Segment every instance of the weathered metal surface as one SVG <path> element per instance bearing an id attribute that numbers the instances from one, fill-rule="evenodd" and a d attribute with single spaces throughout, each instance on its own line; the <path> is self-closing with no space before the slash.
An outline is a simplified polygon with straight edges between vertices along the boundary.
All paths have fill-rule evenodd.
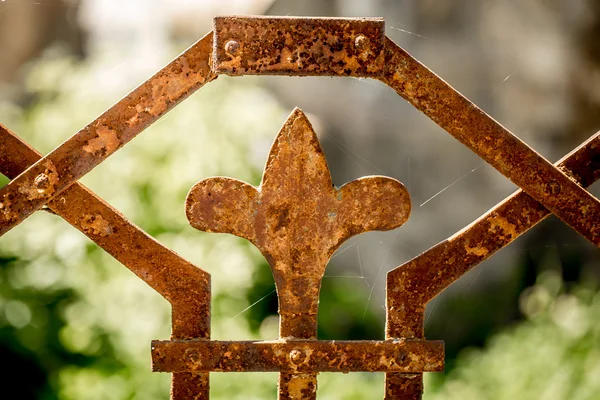
<path id="1" fill-rule="evenodd" d="M 387 278 L 387 312 L 386 337 L 424 338 L 424 320 L 426 304 L 447 287 L 471 269 L 510 243 L 551 214 L 547 209 L 522 190 L 518 190 L 481 217 L 455 235 L 415 258 L 389 272 Z M 600 178 L 600 131 L 554 165 L 583 187 L 588 187 Z M 414 375 L 386 374 L 386 389 L 395 392 L 394 388 L 414 381 Z"/>
<path id="2" fill-rule="evenodd" d="M 551 213 L 546 208 L 522 190 L 518 190 L 481 217 L 455 235 L 388 273 L 387 281 L 388 321 L 388 334 L 396 337 L 423 338 L 423 319 L 424 305 L 461 276 L 546 218 Z M 587 187 L 600 178 L 600 131 L 557 163 L 557 167 L 573 178 L 575 182 Z"/>
<path id="3" fill-rule="evenodd" d="M 281 373 L 279 374 L 278 389 L 278 400 L 289 399 L 304 399 L 309 400 L 316 399 L 317 381 L 317 374 L 303 374 Z"/>
<path id="4" fill-rule="evenodd" d="M 173 371 L 171 399 L 208 399 L 208 371 L 280 371 L 279 399 L 316 399 L 317 371 L 386 371 L 385 399 L 420 399 L 423 389 L 422 372 L 443 369 L 443 343 L 424 341 L 423 322 L 425 304 L 457 279 L 553 212 L 596 245 L 600 245 L 600 203 L 584 189 L 600 177 L 600 132 L 552 167 L 552 165 L 383 35 L 383 19 L 357 19 L 220 17 L 215 19 L 215 36 L 207 35 L 168 66 L 44 158 L 0 125 L 0 172 L 14 179 L 0 191 L 0 236 L 42 206 L 65 219 L 116 258 L 173 304 L 171 342 L 154 342 L 153 354 L 155 370 Z M 216 78 L 216 73 L 352 76 L 377 77 L 514 182 L 523 188 L 454 236 L 388 274 L 386 342 L 329 342 L 316 340 L 316 318 L 320 286 L 327 261 L 344 240 L 365 231 L 393 229 L 406 221 L 410 212 L 410 197 L 400 182 L 387 177 L 365 177 L 334 189 L 327 164 L 313 129 L 301 110 L 294 111 L 278 135 L 268 159 L 262 183 L 258 188 L 230 178 L 211 178 L 200 182 L 189 192 L 185 210 L 192 226 L 209 232 L 227 232 L 246 238 L 258 247 L 272 268 L 279 296 L 280 340 L 272 342 L 210 342 L 210 275 L 169 251 L 76 181 L 198 87 Z"/>
<path id="5" fill-rule="evenodd" d="M 105 112 L 98 118 L 47 155 L 35 163 L 0 190 L 0 203 L 4 204 L 0 212 L 0 237 L 5 233 L 48 202 L 99 164 L 173 107 L 203 85 L 217 77 L 212 72 L 209 65 L 212 48 L 212 33 L 206 36 L 151 78 Z M 38 184 L 43 182 L 43 187 Z"/>
<path id="6" fill-rule="evenodd" d="M 235 179 L 219 177 L 202 180 L 191 189 L 186 201 L 186 212 L 191 225 L 203 231 L 229 233 L 245 238 L 254 244 L 269 262 L 275 279 L 279 302 L 280 338 L 316 339 L 317 312 L 321 282 L 328 260 L 338 247 L 350 237 L 367 231 L 395 229 L 407 220 L 411 207 L 408 193 L 401 183 L 391 178 L 375 176 L 355 180 L 338 189 L 333 186 L 325 157 L 310 123 L 300 109 L 295 109 L 277 136 L 267 162 L 261 185 L 257 188 Z"/>
<path id="7" fill-rule="evenodd" d="M 402 339 L 382 341 L 327 341 L 305 340 L 253 341 L 199 341 L 195 340 L 153 341 L 152 350 L 153 370 L 163 372 L 211 372 L 247 372 L 270 371 L 294 373 L 339 372 L 343 373 L 364 371 L 373 372 L 395 371 L 400 372 L 438 372 L 443 370 L 444 362 L 444 345 L 442 341 L 406 340 Z"/>
<path id="8" fill-rule="evenodd" d="M 282 317 L 280 332 L 282 337 L 316 338 L 316 318 L 321 282 L 328 260 L 337 248 L 350 237 L 370 230 L 391 230 L 407 221 L 411 207 L 408 193 L 401 183 L 392 178 L 373 176 L 355 180 L 338 189 L 333 186 L 326 160 L 310 123 L 300 109 L 295 109 L 279 133 L 269 155 L 261 185 L 257 188 L 235 179 L 220 177 L 202 180 L 191 189 L 186 201 L 186 212 L 191 225 L 200 230 L 211 232 L 231 233 L 249 240 L 260 250 L 271 266 L 275 279 L 279 300 L 279 310 Z"/>
<path id="9" fill-rule="evenodd" d="M 210 274 L 188 262 L 156 241 L 80 183 L 75 183 L 48 204 L 49 209 L 86 235 L 164 297 L 172 306 L 172 339 L 208 338 L 210 334 L 210 303 L 211 299 Z M 0 124 L 0 173 L 12 179 L 40 159 L 41 155 Z M 208 398 L 208 374 L 174 373 L 174 381 L 193 381 L 193 385 L 185 384 L 174 385 L 174 389 L 187 392 L 190 387 L 201 398 Z"/>
<path id="10" fill-rule="evenodd" d="M 405 373 L 393 372 L 391 373 L 385 373 L 385 385 L 384 400 L 419 400 L 422 398 L 423 388 L 423 373 Z"/>
<path id="11" fill-rule="evenodd" d="M 379 18 L 355 18 L 351 19 L 279 17 L 215 17 L 214 22 L 214 72 L 230 75 L 243 75 L 266 74 L 270 75 L 321 76 L 329 75 L 336 76 L 372 77 L 383 74 L 384 52 L 384 20 Z"/>
<path id="12" fill-rule="evenodd" d="M 436 75 L 389 39 L 386 39 L 386 68 L 384 76 L 381 80 L 461 142 L 551 211 L 596 246 L 600 246 L 600 201 L 573 181 L 532 149 Z"/>

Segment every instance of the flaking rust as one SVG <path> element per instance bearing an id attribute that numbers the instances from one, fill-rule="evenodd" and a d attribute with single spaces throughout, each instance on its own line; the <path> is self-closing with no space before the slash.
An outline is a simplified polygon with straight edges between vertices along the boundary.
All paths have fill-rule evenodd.
<path id="1" fill-rule="evenodd" d="M 0 172 L 13 180 L 0 190 L 0 236 L 42 206 L 80 230 L 172 303 L 172 340 L 152 342 L 153 369 L 173 372 L 171 395 L 172 400 L 209 399 L 209 371 L 280 371 L 279 399 L 315 399 L 318 372 L 386 371 L 385 400 L 420 400 L 423 389 L 423 372 L 443 370 L 443 343 L 424 339 L 423 322 L 425 304 L 474 266 L 496 253 L 553 212 L 594 244 L 600 244 L 600 202 L 584 189 L 600 178 L 600 132 L 553 166 L 533 150 L 385 36 L 383 19 L 346 19 L 272 17 L 216 17 L 214 37 L 211 32 L 166 67 L 44 158 L 0 124 Z M 403 185 L 392 178 L 375 176 L 358 179 L 338 188 L 333 187 L 324 155 L 307 117 L 296 108 L 275 139 L 259 188 L 224 176 L 203 180 L 192 188 L 186 202 L 187 217 L 193 226 L 204 231 L 229 233 L 248 239 L 262 252 L 272 269 L 278 291 L 281 339 L 271 342 L 210 342 L 210 275 L 163 247 L 77 181 L 196 89 L 215 79 L 218 73 L 233 75 L 296 75 L 373 77 L 382 81 L 522 188 L 457 234 L 410 261 L 388 273 L 386 341 L 317 341 L 316 328 L 319 291 L 326 264 L 335 250 L 348 238 L 366 231 L 394 229 L 405 222 L 410 212 L 410 198 Z"/>

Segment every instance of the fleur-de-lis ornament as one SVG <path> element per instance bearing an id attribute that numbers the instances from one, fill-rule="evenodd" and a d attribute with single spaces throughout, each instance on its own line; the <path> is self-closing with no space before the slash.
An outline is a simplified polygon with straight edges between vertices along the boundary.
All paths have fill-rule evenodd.
<path id="1" fill-rule="evenodd" d="M 337 248 L 346 240 L 355 235 L 372 230 L 391 230 L 403 224 L 409 216 L 411 207 L 409 195 L 402 183 L 394 179 L 381 176 L 362 177 L 339 188 L 333 186 L 327 162 L 311 124 L 300 109 L 295 109 L 282 127 L 271 149 L 260 186 L 256 187 L 236 179 L 221 177 L 208 178 L 197 183 L 189 193 L 186 202 L 187 217 L 192 226 L 203 231 L 235 234 L 252 242 L 266 258 L 273 272 L 279 301 L 280 325 L 280 338 L 316 339 L 316 323 L 321 282 L 328 261 Z"/>

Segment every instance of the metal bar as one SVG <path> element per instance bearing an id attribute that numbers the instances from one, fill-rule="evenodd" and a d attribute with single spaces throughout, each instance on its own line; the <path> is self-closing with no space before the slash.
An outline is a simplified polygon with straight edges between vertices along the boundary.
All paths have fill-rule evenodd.
<path id="1" fill-rule="evenodd" d="M 472 103 L 444 81 L 398 46 L 390 39 L 386 37 L 386 70 L 382 81 L 390 86 L 399 94 L 465 145 L 534 198 L 596 246 L 600 246 L 600 201 L 573 181 L 548 161 Z"/>
<path id="2" fill-rule="evenodd" d="M 209 339 L 210 334 L 210 275 L 182 258 L 159 243 L 80 183 L 75 183 L 48 203 L 48 207 L 110 254 L 165 298 L 172 306 L 172 339 L 203 338 Z M 12 179 L 41 158 L 40 154 L 0 124 L 0 173 Z M 199 385 L 197 381 L 190 387 L 195 388 L 196 394 L 204 393 L 202 398 L 208 398 L 208 374 L 198 378 L 207 384 Z M 173 380 L 185 383 L 174 385 L 175 391 L 186 391 L 189 373 L 175 374 Z M 190 397 L 177 397 L 181 399 Z"/>
<path id="3" fill-rule="evenodd" d="M 209 67 L 212 48 L 212 33 L 209 33 L 151 78 L 105 112 L 99 117 L 46 156 L 35 163 L 0 190 L 0 202 L 4 205 L 0 212 L 0 237 L 5 233 L 48 202 L 99 164 L 156 120 L 203 85 L 216 78 Z"/>
<path id="4" fill-rule="evenodd" d="M 423 388 L 423 373 L 416 373 L 410 374 L 393 372 L 391 373 L 386 373 L 385 382 L 385 387 L 384 400 L 419 400 L 422 398 Z"/>
<path id="5" fill-rule="evenodd" d="M 235 76 L 248 75 L 338 76 L 369 77 L 381 76 L 384 69 L 384 20 L 380 18 L 362 18 L 342 19 L 338 18 L 258 17 L 234 17 L 214 17 L 214 72 Z"/>
<path id="6" fill-rule="evenodd" d="M 219 341 L 176 340 L 172 341 L 152 341 L 153 370 L 161 372 L 235 372 L 278 371 L 299 374 L 321 372 L 357 372 L 362 371 L 377 372 L 386 371 L 415 372 L 419 371 L 436 372 L 444 370 L 444 346 L 442 341 L 406 340 L 371 341 L 318 341 L 312 340 L 246 341 Z"/>
<path id="7" fill-rule="evenodd" d="M 304 374 L 280 373 L 278 383 L 278 400 L 311 400 L 316 399 L 317 385 L 317 377 L 316 373 Z"/>
<path id="8" fill-rule="evenodd" d="M 517 191 L 457 234 L 415 258 L 389 272 L 387 278 L 387 309 L 386 338 L 402 337 L 411 338 L 424 338 L 424 316 L 426 303 L 460 277 L 550 215 L 549 211 L 521 189 Z M 584 187 L 588 187 L 600 178 L 600 132 L 598 132 L 554 165 Z M 386 377 L 386 399 L 403 399 L 410 394 L 401 388 L 410 388 L 416 400 L 423 390 L 415 385 L 415 375 L 419 375 L 418 381 L 422 381 L 422 374 L 410 374 L 388 373 Z"/>
<path id="9" fill-rule="evenodd" d="M 280 372 L 278 380 L 278 400 L 294 400 L 298 399 L 309 400 L 315 400 L 317 397 L 317 388 L 318 384 L 317 375 L 315 369 L 304 373 Z M 301 314 L 292 313 L 282 310 L 281 301 L 280 302 L 279 310 L 280 318 L 279 338 L 284 338 L 305 339 L 316 343 L 317 337 L 317 313 Z M 281 291 L 288 291 L 292 286 L 288 284 Z M 320 280 L 315 284 L 320 291 Z M 291 358 L 295 358 L 295 353 L 289 353 Z M 308 285 L 315 286 L 314 283 Z M 296 353 L 302 355 L 305 353 Z"/>

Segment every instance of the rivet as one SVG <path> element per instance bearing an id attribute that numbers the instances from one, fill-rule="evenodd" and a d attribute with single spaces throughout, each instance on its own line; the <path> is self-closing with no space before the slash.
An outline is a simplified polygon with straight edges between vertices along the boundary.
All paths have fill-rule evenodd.
<path id="1" fill-rule="evenodd" d="M 199 363 L 200 357 L 200 356 L 197 350 L 191 349 L 188 348 L 185 352 L 184 357 L 187 362 L 195 364 Z"/>
<path id="2" fill-rule="evenodd" d="M 396 363 L 399 365 L 404 365 L 404 362 L 407 356 L 405 352 L 400 352 L 396 357 Z"/>
<path id="3" fill-rule="evenodd" d="M 561 187 L 559 183 L 555 181 L 552 181 L 546 184 L 546 192 L 549 194 L 556 194 L 560 193 L 561 189 Z"/>
<path id="4" fill-rule="evenodd" d="M 301 364 L 304 360 L 305 356 L 302 351 L 301 351 L 297 349 L 293 349 L 295 350 L 290 351 L 289 356 L 290 359 L 293 364 L 297 365 Z"/>
<path id="5" fill-rule="evenodd" d="M 240 46 L 240 45 L 237 41 L 233 40 L 229 40 L 225 45 L 225 50 L 228 54 L 232 55 L 236 55 L 238 53 Z"/>
<path id="6" fill-rule="evenodd" d="M 366 49 L 369 43 L 369 39 L 363 35 L 358 35 L 355 39 L 354 45 L 355 43 L 355 48 L 359 50 L 363 50 Z"/>
<path id="7" fill-rule="evenodd" d="M 34 180 L 34 185 L 38 190 L 38 192 L 42 193 L 48 189 L 50 185 L 50 180 L 48 176 L 44 173 L 40 173 Z"/>

